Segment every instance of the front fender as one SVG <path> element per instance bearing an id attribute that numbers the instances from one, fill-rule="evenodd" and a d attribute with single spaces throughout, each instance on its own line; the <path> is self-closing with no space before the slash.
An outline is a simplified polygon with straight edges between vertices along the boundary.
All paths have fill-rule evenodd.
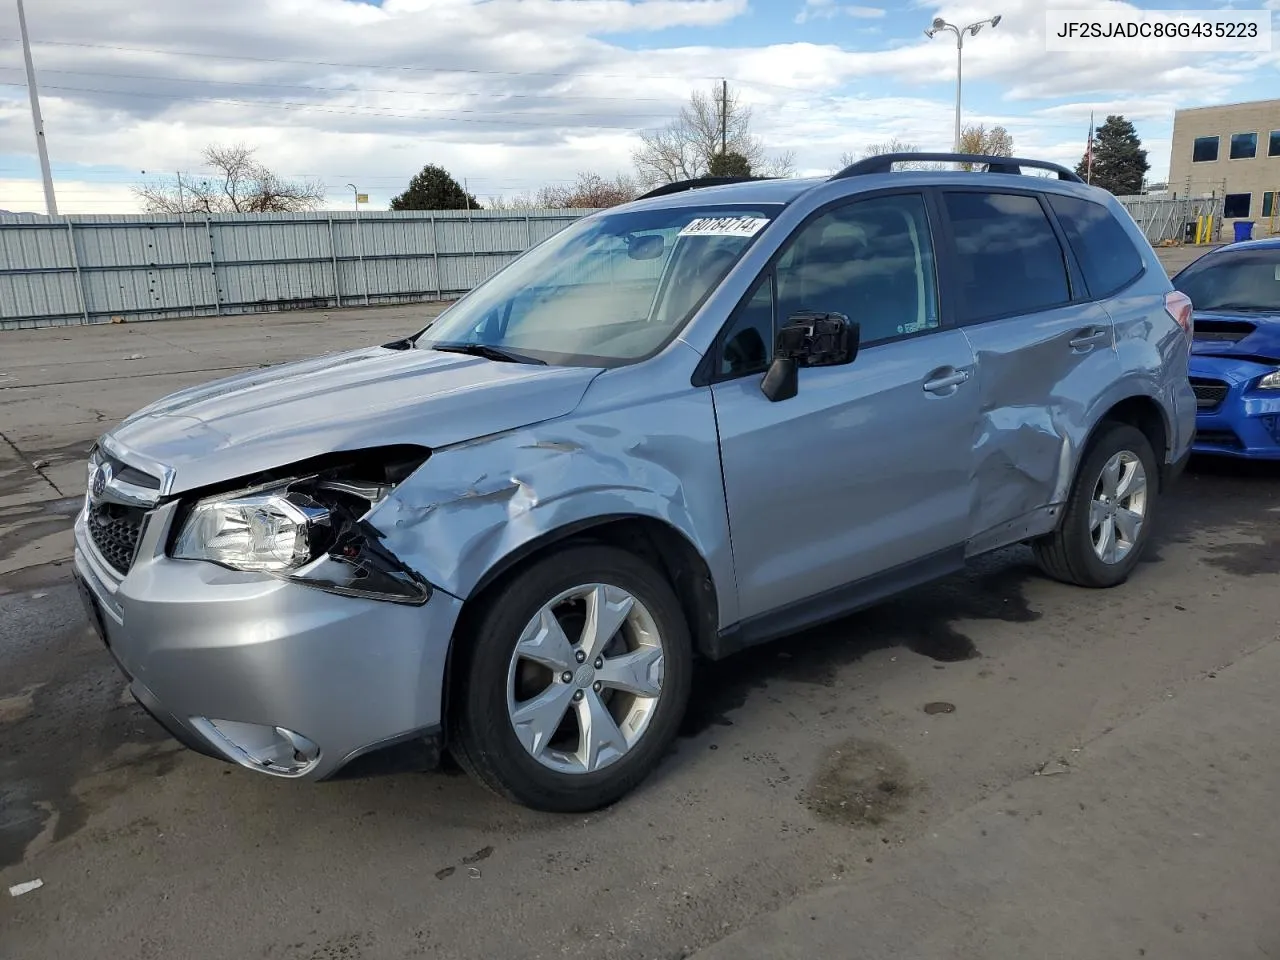
<path id="1" fill-rule="evenodd" d="M 646 517 L 665 523 L 683 535 L 708 564 L 716 591 L 722 625 L 737 618 L 737 606 L 714 415 L 708 391 L 691 389 L 634 406 L 592 411 L 453 446 L 437 452 L 368 517 L 393 553 L 432 584 L 459 598 L 469 597 L 488 572 L 533 541 L 561 529 L 588 524 L 603 517 L 623 515 Z"/>

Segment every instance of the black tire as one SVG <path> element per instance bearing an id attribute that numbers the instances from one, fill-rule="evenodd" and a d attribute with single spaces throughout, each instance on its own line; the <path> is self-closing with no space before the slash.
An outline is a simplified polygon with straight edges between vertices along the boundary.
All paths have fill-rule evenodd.
<path id="1" fill-rule="evenodd" d="M 1149 441 L 1141 431 L 1128 424 L 1111 422 L 1102 424 L 1082 460 L 1058 528 L 1055 532 L 1033 542 L 1032 547 L 1036 561 L 1046 575 L 1062 582 L 1090 588 L 1107 588 L 1124 583 L 1141 559 L 1141 555 L 1150 537 L 1159 502 L 1158 464 Z M 1147 478 L 1147 499 L 1144 520 L 1133 548 L 1118 562 L 1107 564 L 1100 558 L 1094 548 L 1090 523 L 1090 508 L 1095 488 L 1106 464 L 1114 455 L 1126 450 L 1139 458 Z"/>
<path id="2" fill-rule="evenodd" d="M 647 562 L 626 551 L 608 546 L 571 546 L 540 559 L 513 576 L 486 598 L 486 607 L 468 635 L 456 637 L 459 660 L 450 726 L 451 750 L 461 766 L 476 779 L 503 797 L 536 809 L 555 812 L 585 812 L 609 805 L 636 787 L 661 762 L 677 732 L 687 706 L 692 676 L 692 642 L 683 610 L 669 582 Z M 664 672 L 661 697 L 645 732 L 624 756 L 592 773 L 562 773 L 543 765 L 523 748 L 510 721 L 507 704 L 507 673 L 518 637 L 538 610 L 557 594 L 584 583 L 604 583 L 622 588 L 638 599 L 651 614 L 663 641 Z"/>

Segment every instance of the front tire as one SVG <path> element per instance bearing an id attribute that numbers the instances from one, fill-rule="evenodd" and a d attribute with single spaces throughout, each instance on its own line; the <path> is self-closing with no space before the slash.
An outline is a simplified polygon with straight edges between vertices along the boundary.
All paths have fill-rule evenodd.
<path id="1" fill-rule="evenodd" d="M 1139 562 L 1150 535 L 1152 521 L 1158 502 L 1158 465 L 1150 443 L 1139 429 L 1124 423 L 1104 423 L 1081 463 L 1058 530 L 1032 543 L 1034 556 L 1046 575 L 1063 582 L 1091 588 L 1107 588 L 1124 582 Z"/>
<path id="2" fill-rule="evenodd" d="M 692 647 L 686 619 L 671 585 L 649 564 L 629 552 L 609 546 L 573 546 L 551 554 L 523 569 L 494 592 L 470 635 L 459 636 L 460 686 L 451 721 L 451 738 L 456 759 L 470 774 L 502 796 L 537 809 L 559 812 L 585 812 L 610 804 L 637 786 L 658 764 L 676 734 L 687 705 L 692 675 Z"/>

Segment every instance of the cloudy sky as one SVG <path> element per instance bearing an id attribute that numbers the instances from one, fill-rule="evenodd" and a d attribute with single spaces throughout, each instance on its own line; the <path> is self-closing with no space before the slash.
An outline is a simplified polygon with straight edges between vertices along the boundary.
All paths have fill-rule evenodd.
<path id="1" fill-rule="evenodd" d="M 1046 54 L 1045 7 L 1099 7 L 1097 0 L 977 0 L 973 2 L 839 0 L 25 0 L 59 202 L 63 212 L 124 213 L 138 209 L 130 186 L 164 171 L 199 171 L 202 145 L 244 141 L 280 173 L 321 178 L 334 208 L 350 203 L 351 182 L 382 208 L 427 161 L 444 165 L 481 197 L 520 194 L 590 169 L 607 175 L 628 170 L 638 131 L 666 123 L 693 89 L 727 78 L 753 110 L 755 130 L 773 150 L 793 150 L 800 173 L 826 173 L 842 154 L 895 136 L 935 150 L 951 146 L 955 51 L 949 36 L 929 41 L 921 31 L 937 15 L 963 24 L 999 13 L 1003 21 L 965 44 L 965 122 L 1003 123 L 1013 133 L 1017 153 L 1075 164 L 1083 149 L 1090 113 L 1122 113 L 1134 121 L 1150 153 L 1153 178 L 1165 175 L 1174 108 L 1276 96 L 1280 88 L 1280 54 Z M 0 3 L 0 209 L 43 211 L 14 6 Z M 1146 0 L 1134 5 L 1155 9 L 1229 7 L 1227 0 Z M 1237 0 L 1238 9 L 1280 9 L 1280 0 Z"/>

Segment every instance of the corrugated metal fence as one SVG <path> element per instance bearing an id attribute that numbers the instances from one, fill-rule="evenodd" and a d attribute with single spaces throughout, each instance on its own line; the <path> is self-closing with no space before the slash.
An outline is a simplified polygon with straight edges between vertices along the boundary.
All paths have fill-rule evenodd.
<path id="1" fill-rule="evenodd" d="M 1220 235 L 1223 203 L 1222 198 L 1180 199 L 1142 195 L 1132 195 L 1118 198 L 1152 244 L 1168 241 L 1181 241 L 1185 239 L 1186 224 L 1195 222 L 1199 216 L 1213 216 L 1215 225 L 1214 232 Z"/>
<path id="2" fill-rule="evenodd" d="M 526 249 L 591 211 L 556 210 L 523 212 L 477 211 L 217 215 L 207 216 L 151 215 L 135 216 L 89 215 L 52 218 L 34 215 L 0 215 L 0 330 L 109 322 L 419 301 L 456 297 L 493 274 Z"/>

